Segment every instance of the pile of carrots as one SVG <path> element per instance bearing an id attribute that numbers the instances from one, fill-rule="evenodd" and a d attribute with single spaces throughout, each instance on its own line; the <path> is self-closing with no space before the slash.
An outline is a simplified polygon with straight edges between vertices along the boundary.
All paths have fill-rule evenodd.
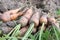
<path id="1" fill-rule="evenodd" d="M 40 28 L 41 28 L 41 25 L 44 24 L 44 31 L 47 27 L 47 25 L 54 25 L 58 28 L 59 28 L 59 24 L 55 18 L 56 17 L 50 16 L 49 17 L 49 13 L 45 13 L 43 14 L 41 9 L 34 8 L 33 6 L 29 7 L 24 6 L 24 7 L 12 10 L 7 11 L 2 14 L 0 14 L 0 19 L 4 22 L 6 22 L 14 20 L 19 20 L 17 22 L 19 25 L 20 23 L 22 28 L 20 30 L 20 36 L 25 35 L 26 32 L 28 32 L 27 29 L 28 31 L 29 27 L 31 27 L 31 24 L 33 25 L 32 29 L 32 33 L 36 33 L 39 27 Z M 17 18 L 20 17 L 20 19 Z M 10 30 L 11 30 L 11 29 L 10 28 Z M 39 30 L 40 30 L 41 29 L 39 29 Z M 29 26 L 29 25 L 30 25 L 30 26 Z"/>

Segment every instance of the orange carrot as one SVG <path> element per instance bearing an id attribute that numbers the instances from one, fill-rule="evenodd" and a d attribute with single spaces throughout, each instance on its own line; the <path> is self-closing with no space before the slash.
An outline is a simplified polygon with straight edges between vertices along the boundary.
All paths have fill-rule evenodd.
<path id="1" fill-rule="evenodd" d="M 24 15 L 20 18 L 19 22 L 22 26 L 26 26 L 33 13 L 33 11 L 31 7 L 25 14 L 26 15 Z"/>
<path id="2" fill-rule="evenodd" d="M 20 30 L 20 36 L 23 36 L 26 32 L 28 30 L 28 26 L 24 27 Z"/>
<path id="3" fill-rule="evenodd" d="M 1 18 L 4 22 L 12 20 L 10 18 L 10 15 L 8 14 L 2 14 Z"/>
<path id="4" fill-rule="evenodd" d="M 37 11 L 36 11 L 31 18 L 30 23 L 34 22 L 35 23 L 35 27 L 39 25 L 39 23 L 40 13 Z"/>
<path id="5" fill-rule="evenodd" d="M 40 23 L 43 24 L 41 23 L 47 24 L 47 14 L 43 15 L 42 15 L 40 19 Z"/>
<path id="6" fill-rule="evenodd" d="M 26 9 L 24 10 L 24 6 L 23 8 L 20 9 L 21 8 L 17 9 L 8 11 L 4 13 L 1 17 L 4 22 L 12 20 L 14 20 L 19 16 L 23 15 L 23 12 L 28 10 Z M 23 9 L 23 11 L 21 11 L 22 9 Z"/>
<path id="7" fill-rule="evenodd" d="M 48 21 L 54 23 L 56 23 L 57 22 L 55 18 L 53 17 L 48 17 Z"/>
<path id="8" fill-rule="evenodd" d="M 29 9 L 27 8 L 25 9 L 21 12 L 19 12 L 15 14 L 11 15 L 11 20 L 15 20 L 17 18 L 19 18 L 17 17 L 23 15 L 23 13 L 24 13 Z"/>
<path id="9" fill-rule="evenodd" d="M 54 25 L 59 28 L 59 24 L 55 18 L 53 17 L 48 17 L 48 21 Z"/>
<path id="10" fill-rule="evenodd" d="M 33 11 L 32 7 L 25 13 L 24 17 L 27 17 L 25 18 L 30 19 L 33 13 L 32 9 Z"/>

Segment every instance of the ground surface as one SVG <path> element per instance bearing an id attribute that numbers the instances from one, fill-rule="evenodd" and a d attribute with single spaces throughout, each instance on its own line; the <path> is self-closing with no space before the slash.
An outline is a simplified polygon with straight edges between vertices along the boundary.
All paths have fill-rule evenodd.
<path id="1" fill-rule="evenodd" d="M 28 1 L 27 0 L 0 0 L 0 13 L 2 13 L 3 14 L 4 12 L 8 11 L 8 10 L 15 9 L 20 7 L 22 6 L 25 5 L 25 2 L 27 5 L 33 5 L 33 6 L 36 6 L 36 8 L 40 9 L 39 8 L 42 9 L 42 12 L 47 14 L 48 12 L 50 12 L 52 16 L 53 15 L 55 17 L 56 16 L 56 10 L 60 9 L 60 0 L 38 0 L 38 1 L 37 0 L 28 0 Z M 18 20 L 10 21 L 9 22 L 3 22 L 0 20 L 0 29 L 3 30 L 3 33 L 7 33 L 10 32 L 11 29 L 16 26 Z M 29 4 L 30 2 L 31 4 Z M 7 31 L 4 30 L 7 30 Z M 10 28 L 9 27 L 10 27 Z M 9 28 L 9 29 L 8 28 Z M 10 30 L 9 29 L 10 29 Z M 8 32 L 7 31 L 8 31 Z"/>

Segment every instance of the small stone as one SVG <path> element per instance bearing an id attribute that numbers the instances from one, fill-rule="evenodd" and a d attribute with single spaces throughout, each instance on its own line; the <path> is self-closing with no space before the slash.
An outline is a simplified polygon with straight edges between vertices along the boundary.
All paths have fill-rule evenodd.
<path id="1" fill-rule="evenodd" d="M 1 27 L 3 27 L 7 26 L 4 22 L 3 24 L 2 22 Z"/>
<path id="2" fill-rule="evenodd" d="M 14 27 L 15 27 L 16 23 L 13 21 L 8 21 L 10 22 L 6 22 L 7 26 Z"/>
<path id="3" fill-rule="evenodd" d="M 2 33 L 6 33 L 5 34 L 10 32 L 12 29 L 12 28 L 5 26 L 7 27 L 1 27 L 1 30 L 4 32 Z"/>

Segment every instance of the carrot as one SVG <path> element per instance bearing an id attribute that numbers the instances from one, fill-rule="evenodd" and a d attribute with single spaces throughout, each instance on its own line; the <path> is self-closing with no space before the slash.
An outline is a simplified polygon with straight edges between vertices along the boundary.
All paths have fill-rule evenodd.
<path id="1" fill-rule="evenodd" d="M 32 9 L 33 11 L 32 6 L 26 13 L 24 16 L 25 17 L 28 19 L 30 19 L 33 13 Z"/>
<path id="2" fill-rule="evenodd" d="M 41 40 L 41 36 L 42 36 L 44 29 L 45 31 L 45 26 L 43 25 L 47 24 L 48 20 L 47 22 L 47 14 L 43 14 L 45 15 L 42 15 L 40 19 L 40 23 L 42 24 L 39 34 L 39 40 Z"/>
<path id="3" fill-rule="evenodd" d="M 8 14 L 3 14 L 2 13 L 1 18 L 4 22 L 12 20 L 10 18 L 10 15 Z"/>
<path id="4" fill-rule="evenodd" d="M 23 15 L 23 13 L 24 13 L 29 9 L 27 8 L 25 9 L 21 12 L 19 12 L 15 14 L 11 15 L 11 20 L 15 20 L 17 18 L 19 18 L 17 17 Z"/>
<path id="5" fill-rule="evenodd" d="M 20 36 L 23 36 L 26 32 L 28 30 L 28 26 L 23 27 L 20 31 Z"/>
<path id="6" fill-rule="evenodd" d="M 39 34 L 39 40 L 41 40 L 41 35 L 42 37 L 43 31 L 44 31 L 46 27 L 43 25 L 47 24 L 48 20 L 47 22 L 47 14 L 43 14 L 40 19 L 40 23 L 42 24 Z"/>
<path id="7" fill-rule="evenodd" d="M 1 17 L 4 22 L 12 20 L 14 20 L 19 16 L 23 15 L 24 12 L 25 11 L 27 11 L 27 9 L 24 10 L 25 7 L 21 8 L 13 10 L 12 10 L 5 12 L 4 13 Z M 22 11 L 23 9 L 24 11 Z"/>
<path id="8" fill-rule="evenodd" d="M 31 18 L 30 23 L 32 23 L 32 21 L 35 25 L 36 28 L 39 24 L 40 13 L 37 11 L 36 11 Z"/>
<path id="9" fill-rule="evenodd" d="M 22 26 L 26 26 L 29 20 L 33 14 L 33 11 L 31 7 L 25 14 L 26 15 L 24 15 L 20 18 L 19 22 Z"/>
<path id="10" fill-rule="evenodd" d="M 10 15 L 10 19 L 13 20 L 17 19 L 19 15 L 20 14 L 12 14 L 14 15 Z"/>
<path id="11" fill-rule="evenodd" d="M 23 11 L 25 8 L 25 6 L 22 7 L 17 9 L 16 9 L 4 12 L 4 14 L 11 14 L 11 13 L 15 14 L 15 13 Z"/>
<path id="12" fill-rule="evenodd" d="M 56 23 L 57 22 L 55 18 L 53 17 L 48 17 L 48 21 L 54 23 Z"/>
<path id="13" fill-rule="evenodd" d="M 43 15 L 42 15 L 40 19 L 40 23 L 43 24 L 41 23 L 47 24 L 47 14 Z"/>
<path id="14" fill-rule="evenodd" d="M 54 25 L 58 28 L 59 28 L 59 24 L 55 18 L 53 17 L 48 17 L 48 21 L 53 25 Z"/>

